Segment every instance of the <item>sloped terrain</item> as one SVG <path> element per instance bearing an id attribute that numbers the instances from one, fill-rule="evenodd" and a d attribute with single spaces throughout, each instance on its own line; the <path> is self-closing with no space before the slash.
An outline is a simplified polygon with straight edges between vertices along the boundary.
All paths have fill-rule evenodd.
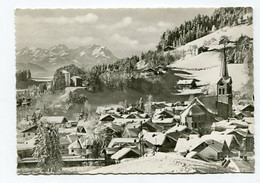
<path id="1" fill-rule="evenodd" d="M 163 174 L 174 174 L 191 173 L 189 174 L 198 173 L 230 173 L 231 171 L 227 169 L 212 163 L 208 163 L 198 160 L 183 157 L 179 156 L 174 153 L 158 153 L 154 156 L 148 157 L 144 157 L 126 162 L 122 162 L 122 163 L 105 167 L 87 172 L 85 173 L 94 174 L 130 174 L 128 173 L 134 174 L 138 173 Z"/>

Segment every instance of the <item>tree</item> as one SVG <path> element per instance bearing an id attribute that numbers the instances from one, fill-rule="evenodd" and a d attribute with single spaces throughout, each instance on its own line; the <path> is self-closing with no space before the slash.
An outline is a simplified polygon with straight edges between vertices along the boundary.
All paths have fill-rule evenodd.
<path id="1" fill-rule="evenodd" d="M 37 166 L 40 167 L 43 172 L 50 172 L 52 173 L 57 172 L 62 170 L 62 164 L 63 166 L 61 151 L 59 137 L 57 128 L 53 125 L 40 123 L 38 126 L 36 140 L 35 147 L 33 155 L 35 158 L 39 158 L 39 162 Z"/>
<path id="2" fill-rule="evenodd" d="M 147 101 L 144 107 L 145 107 L 145 111 L 151 118 L 153 114 L 152 105 L 153 99 L 152 95 L 148 95 L 147 100 Z"/>

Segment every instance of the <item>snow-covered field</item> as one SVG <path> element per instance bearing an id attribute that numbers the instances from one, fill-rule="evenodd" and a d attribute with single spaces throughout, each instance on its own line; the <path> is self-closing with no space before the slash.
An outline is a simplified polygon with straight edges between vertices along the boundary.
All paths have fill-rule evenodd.
<path id="1" fill-rule="evenodd" d="M 87 172 L 89 174 L 108 174 L 119 173 L 124 174 L 131 173 L 135 174 L 136 173 L 164 174 L 183 173 L 228 173 L 231 171 L 227 169 L 212 163 L 208 163 L 198 160 L 183 157 L 179 156 L 174 153 L 158 153 L 154 156 L 144 157 L 129 161 L 120 163 L 115 165 L 112 165 L 94 170 Z"/>
<path id="2" fill-rule="evenodd" d="M 211 52 L 207 52 L 194 56 L 189 56 L 191 55 L 186 56 L 184 60 L 182 59 L 175 62 L 169 65 L 169 67 L 178 69 L 186 71 L 192 74 L 188 77 L 199 79 L 203 83 L 208 83 L 213 87 L 209 90 L 215 90 L 215 85 L 220 78 L 221 62 L 220 53 L 212 51 Z M 216 41 L 210 44 L 218 44 L 220 37 L 224 35 L 229 37 L 230 40 L 234 41 L 238 39 L 242 35 L 246 35 L 252 38 L 253 36 L 253 29 L 252 25 L 241 25 L 234 27 L 225 27 L 199 39 L 193 41 L 181 47 L 177 48 L 177 50 L 187 50 L 193 45 L 197 45 L 198 48 L 203 45 L 205 41 L 215 40 Z M 247 70 L 246 65 L 242 64 L 229 64 L 228 67 L 229 74 L 233 79 L 233 90 L 236 91 L 240 90 L 247 82 L 249 78 L 247 74 Z"/>
<path id="3" fill-rule="evenodd" d="M 206 52 L 196 56 L 188 58 L 183 60 L 179 60 L 169 66 L 169 67 L 174 68 L 180 69 L 188 72 L 192 74 L 193 78 L 194 78 L 198 79 L 204 83 L 207 83 L 213 86 L 217 83 L 221 76 L 220 75 L 221 66 L 220 53 L 216 52 Z M 246 73 L 246 66 L 243 64 L 229 64 L 228 67 L 229 74 L 233 79 L 233 91 L 237 91 L 242 88 L 249 78 L 247 74 Z"/>
<path id="4" fill-rule="evenodd" d="M 198 45 L 196 46 L 199 47 L 203 45 L 205 41 L 209 41 L 213 39 L 214 39 L 217 41 L 224 35 L 229 37 L 230 40 L 233 41 L 237 40 L 241 35 L 246 35 L 250 37 L 251 38 L 253 38 L 253 25 L 248 25 L 244 24 L 242 25 L 241 25 L 233 27 L 225 27 L 214 32 L 206 36 L 200 38 L 188 43 L 183 46 L 177 48 L 177 50 L 188 50 L 190 46 L 194 45 Z"/>

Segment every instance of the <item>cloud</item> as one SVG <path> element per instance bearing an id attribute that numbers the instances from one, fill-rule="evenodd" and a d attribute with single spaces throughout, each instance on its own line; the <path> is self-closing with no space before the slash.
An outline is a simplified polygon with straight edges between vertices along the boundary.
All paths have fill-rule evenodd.
<path id="1" fill-rule="evenodd" d="M 157 26 L 158 25 L 160 27 L 167 27 L 171 26 L 171 24 L 167 22 L 162 21 L 158 22 Z"/>
<path id="2" fill-rule="evenodd" d="M 120 35 L 121 34 L 113 34 L 110 39 L 111 41 L 112 42 L 121 44 L 126 45 L 133 47 L 138 45 L 138 41 L 136 40 L 130 39 L 129 37 Z"/>
<path id="3" fill-rule="evenodd" d="M 132 18 L 130 17 L 126 17 L 124 18 L 119 22 L 114 25 L 114 27 L 119 28 L 121 28 L 129 26 L 132 22 Z"/>
<path id="4" fill-rule="evenodd" d="M 149 27 L 141 27 L 136 29 L 137 31 L 147 33 L 152 33 L 160 31 L 161 30 L 156 27 L 152 26 L 147 26 Z"/>
<path id="5" fill-rule="evenodd" d="M 93 43 L 94 39 L 93 37 L 79 37 L 74 36 L 70 37 L 64 40 L 65 43 L 67 44 L 79 46 L 77 45 L 88 45 L 92 43 Z"/>
<path id="6" fill-rule="evenodd" d="M 114 30 L 127 27 L 132 24 L 133 21 L 131 17 L 124 17 L 123 19 L 116 23 L 109 25 L 110 26 L 103 24 L 99 24 L 95 26 L 96 28 L 101 30 L 106 29 L 111 31 L 115 31 Z"/>
<path id="7" fill-rule="evenodd" d="M 26 16 L 21 16 L 16 19 L 18 23 L 29 24 L 38 23 L 42 23 L 59 24 L 63 24 L 80 23 L 94 23 L 98 20 L 98 16 L 95 14 L 92 13 L 88 13 L 84 15 L 81 15 L 73 17 L 57 16 L 59 17 L 39 17 L 35 18 L 30 16 L 24 15 Z"/>

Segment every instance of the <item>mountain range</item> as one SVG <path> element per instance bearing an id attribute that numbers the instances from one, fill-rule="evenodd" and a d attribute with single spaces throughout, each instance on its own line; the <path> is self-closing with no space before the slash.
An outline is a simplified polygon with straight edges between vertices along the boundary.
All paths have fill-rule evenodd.
<path id="1" fill-rule="evenodd" d="M 102 64 L 109 64 L 114 62 L 118 59 L 114 55 L 107 47 L 99 45 L 93 44 L 89 46 L 81 46 L 77 48 L 71 49 L 67 47 L 67 46 L 63 44 L 59 44 L 48 49 L 39 48 L 33 49 L 27 48 L 23 48 L 16 51 L 16 62 L 17 70 L 21 70 L 30 69 L 33 76 L 48 76 L 54 74 L 55 70 L 66 65 L 73 64 L 79 67 L 87 69 L 95 65 Z"/>

